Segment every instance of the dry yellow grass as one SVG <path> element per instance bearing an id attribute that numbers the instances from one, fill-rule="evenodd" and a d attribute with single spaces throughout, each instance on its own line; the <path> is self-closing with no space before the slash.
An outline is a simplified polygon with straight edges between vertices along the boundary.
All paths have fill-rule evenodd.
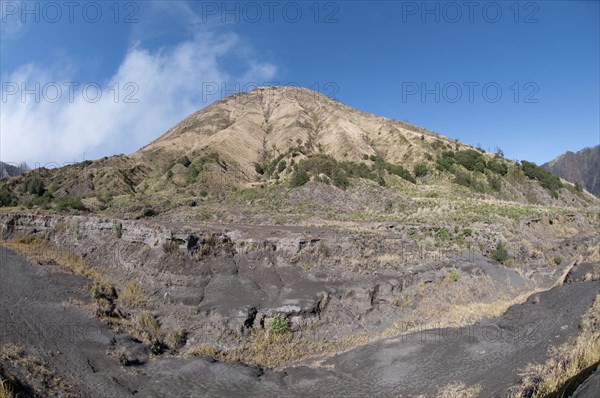
<path id="1" fill-rule="evenodd" d="M 161 345 L 164 337 L 158 321 L 152 314 L 147 311 L 141 311 L 134 319 L 130 326 L 133 333 L 144 342 L 152 347 L 157 348 Z"/>
<path id="2" fill-rule="evenodd" d="M 440 389 L 437 393 L 435 397 L 438 398 L 473 398 L 478 397 L 481 391 L 481 386 L 477 385 L 468 387 L 462 382 L 454 382 Z"/>
<path id="3" fill-rule="evenodd" d="M 403 254 L 401 253 L 395 253 L 393 254 L 388 253 L 381 255 L 376 258 L 376 262 L 380 264 L 381 266 L 395 268 L 404 263 Z"/>
<path id="4" fill-rule="evenodd" d="M 125 286 L 123 292 L 119 295 L 119 299 L 122 303 L 128 307 L 133 308 L 137 308 L 144 307 L 148 305 L 150 301 L 150 297 L 146 293 L 141 287 L 137 281 L 129 281 Z"/>
<path id="5" fill-rule="evenodd" d="M 469 282 L 465 282 L 460 278 L 456 280 L 450 272 L 443 280 L 429 284 L 420 283 L 411 294 L 397 301 L 397 306 L 402 310 L 414 304 L 414 309 L 393 326 L 383 332 L 382 337 L 392 337 L 401 334 L 410 333 L 425 328 L 461 327 L 474 324 L 487 317 L 492 318 L 500 316 L 506 312 L 510 306 L 524 303 L 532 295 L 546 290 L 563 283 L 574 262 L 565 267 L 561 274 L 551 286 L 523 288 L 519 291 L 511 287 L 505 292 L 499 293 L 498 288 L 488 277 L 483 275 Z"/>
<path id="6" fill-rule="evenodd" d="M 567 381 L 589 367 L 600 361 L 600 295 L 597 295 L 592 307 L 583 315 L 580 333 L 574 341 L 568 342 L 558 347 L 554 347 L 549 351 L 550 359 L 544 364 L 529 364 L 523 371 L 521 375 L 521 383 L 513 389 L 512 398 L 542 398 L 557 392 L 564 386 Z"/>
<path id="7" fill-rule="evenodd" d="M 196 356 L 205 356 L 217 359 L 219 357 L 220 351 L 214 347 L 207 344 L 201 344 L 193 347 L 187 350 L 183 355 L 191 357 Z"/>
<path id="8" fill-rule="evenodd" d="M 383 337 L 390 337 L 400 334 L 412 332 L 420 328 L 436 328 L 465 326 L 476 323 L 485 317 L 496 317 L 502 315 L 510 306 L 523 303 L 532 294 L 537 291 L 511 291 L 503 293 L 498 293 L 496 285 L 485 276 L 481 276 L 476 280 L 465 282 L 448 274 L 446 278 L 435 283 L 429 284 L 420 283 L 415 288 L 411 295 L 398 301 L 398 305 L 401 309 L 409 307 L 414 303 L 414 309 L 393 326 L 383 333 Z M 494 301 L 486 301 L 486 297 L 493 297 Z M 414 328 L 409 327 L 414 324 Z"/>
<path id="9" fill-rule="evenodd" d="M 371 339 L 366 335 L 350 336 L 333 341 L 325 341 L 317 342 L 296 337 L 290 332 L 277 334 L 261 329 L 253 332 L 249 341 L 229 350 L 224 351 L 207 344 L 202 344 L 192 347 L 183 353 L 186 356 L 208 356 L 221 361 L 238 361 L 271 369 L 276 369 L 303 360 L 330 355 L 345 351 L 357 346 L 367 344 Z"/>
<path id="10" fill-rule="evenodd" d="M 0 379 L 0 398 L 14 398 L 13 392 L 8 382 L 8 380 Z"/>
<path id="11" fill-rule="evenodd" d="M 19 380 L 26 381 L 29 386 L 33 389 L 34 396 L 61 396 L 65 395 L 64 393 L 71 390 L 71 386 L 53 371 L 41 360 L 31 355 L 24 349 L 14 344 L 0 345 L 0 358 L 11 363 L 17 370 L 15 375 L 10 375 Z M 0 391 L 0 398 L 13 398 L 14 394 L 6 380 L 1 380 L 2 384 Z M 42 387 L 45 391 L 39 391 Z"/>
<path id="12" fill-rule="evenodd" d="M 22 254 L 32 261 L 42 264 L 57 264 L 65 267 L 72 271 L 73 273 L 87 277 L 95 281 L 104 281 L 98 273 L 81 257 L 68 251 L 60 250 L 44 241 L 41 237 L 31 236 L 20 238 L 10 241 L 1 241 L 0 245 L 16 251 Z"/>

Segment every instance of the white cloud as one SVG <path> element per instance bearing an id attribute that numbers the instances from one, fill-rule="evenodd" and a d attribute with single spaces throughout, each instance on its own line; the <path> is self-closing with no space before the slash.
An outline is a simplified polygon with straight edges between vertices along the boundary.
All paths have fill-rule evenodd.
<path id="1" fill-rule="evenodd" d="M 204 82 L 267 82 L 275 76 L 276 69 L 273 65 L 251 59 L 239 59 L 244 67 L 240 76 L 231 76 L 222 61 L 222 57 L 234 57 L 240 53 L 247 53 L 245 46 L 235 33 L 214 34 L 206 32 L 196 34 L 194 39 L 182 42 L 174 46 L 154 51 L 147 50 L 136 44 L 131 47 L 117 71 L 105 82 L 97 82 L 102 91 L 102 96 L 98 102 L 87 101 L 80 89 L 85 82 L 81 82 L 71 102 L 68 87 L 62 83 L 74 81 L 69 74 L 56 68 L 46 69 L 38 65 L 24 65 L 3 78 L 0 123 L 0 158 L 4 161 L 17 162 L 26 161 L 33 166 L 50 162 L 64 163 L 75 160 L 81 161 L 85 152 L 87 160 L 122 152 L 130 154 L 157 137 L 187 115 L 207 105 L 203 100 L 202 89 Z M 47 82 L 56 82 L 62 87 L 62 96 L 57 103 L 49 103 L 47 96 L 54 96 L 55 90 L 49 86 L 45 96 L 36 101 L 33 95 L 27 95 L 22 102 L 21 94 L 7 95 L 7 91 L 22 83 L 30 90 L 40 83 L 40 92 Z M 126 96 L 134 91 L 135 87 L 140 88 L 131 98 L 138 103 L 127 103 Z M 87 91 L 89 96 L 94 97 L 95 91 L 91 86 Z M 211 96 L 210 101 L 215 100 L 219 96 Z"/>

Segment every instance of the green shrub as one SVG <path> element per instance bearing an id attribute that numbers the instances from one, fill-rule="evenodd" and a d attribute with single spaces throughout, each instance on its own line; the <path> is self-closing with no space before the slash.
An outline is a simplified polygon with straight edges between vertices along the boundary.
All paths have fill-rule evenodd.
<path id="1" fill-rule="evenodd" d="M 310 179 L 310 177 L 306 171 L 302 170 L 296 170 L 292 175 L 291 179 L 290 180 L 290 186 L 293 187 L 298 187 L 302 186 L 307 183 Z"/>
<path id="2" fill-rule="evenodd" d="M 502 188 L 502 182 L 501 177 L 494 175 L 488 174 L 487 177 L 487 181 L 491 188 L 497 192 L 501 192 Z"/>
<path id="3" fill-rule="evenodd" d="M 416 165 L 415 165 L 413 170 L 416 177 L 422 177 L 427 175 L 429 171 L 427 165 L 424 164 L 424 163 L 420 163 Z"/>
<path id="4" fill-rule="evenodd" d="M 558 190 L 563 187 L 563 185 L 559 178 L 555 176 L 543 168 L 538 166 L 534 163 L 523 160 L 521 163 L 521 168 L 525 175 L 531 179 L 538 180 L 543 187 L 550 191 L 551 195 L 556 198 L 558 197 Z"/>
<path id="5" fill-rule="evenodd" d="M 391 174 L 399 176 L 404 179 L 414 184 L 416 182 L 415 178 L 411 175 L 409 171 L 405 169 L 400 165 L 388 163 L 384 163 L 385 170 L 386 170 Z"/>
<path id="6" fill-rule="evenodd" d="M 472 187 L 474 181 L 473 177 L 471 173 L 460 169 L 457 169 L 455 175 L 454 183 L 467 187 Z"/>
<path id="7" fill-rule="evenodd" d="M 436 230 L 435 235 L 435 240 L 438 241 L 443 242 L 443 241 L 451 239 L 452 237 L 451 233 L 445 228 L 440 228 Z"/>
<path id="8" fill-rule="evenodd" d="M 184 156 L 180 158 L 175 162 L 182 165 L 187 168 L 191 163 L 191 162 L 188 157 L 184 155 Z"/>
<path id="9" fill-rule="evenodd" d="M 336 168 L 332 172 L 331 178 L 333 183 L 338 187 L 342 189 L 346 189 L 349 185 L 349 181 L 347 176 L 344 170 Z"/>
<path id="10" fill-rule="evenodd" d="M 282 315 L 277 314 L 279 315 L 275 315 L 269 324 L 269 330 L 271 333 L 278 334 L 284 334 L 288 332 L 290 328 L 289 321 L 287 318 Z"/>
<path id="11" fill-rule="evenodd" d="M 482 173 L 485 171 L 486 165 L 485 159 L 481 153 L 477 151 L 470 149 L 469 149 L 456 152 L 454 158 L 457 164 L 461 165 L 470 171 L 478 171 Z"/>
<path id="12" fill-rule="evenodd" d="M 53 198 L 50 192 L 48 191 L 47 191 L 41 196 L 36 197 L 29 201 L 25 202 L 25 205 L 29 208 L 33 208 L 31 207 L 36 206 L 41 207 L 45 209 L 49 208 L 50 203 Z"/>
<path id="13" fill-rule="evenodd" d="M 24 191 L 29 194 L 32 194 L 38 196 L 42 196 L 45 191 L 43 180 L 37 176 L 33 176 L 26 179 L 24 183 Z"/>
<path id="14" fill-rule="evenodd" d="M 287 165 L 286 161 L 285 160 L 281 160 L 278 165 L 277 170 L 278 173 L 280 173 L 284 171 L 286 169 Z"/>
<path id="15" fill-rule="evenodd" d="M 70 225 L 70 227 L 71 233 L 75 240 L 79 240 L 82 238 L 80 230 L 80 223 L 77 219 L 77 221 L 73 221 Z"/>
<path id="16" fill-rule="evenodd" d="M 375 180 L 375 175 L 370 167 L 363 163 L 359 163 L 347 161 L 341 164 L 341 167 L 347 172 L 348 177 L 355 178 L 361 178 Z"/>
<path id="17" fill-rule="evenodd" d="M 115 220 L 114 219 L 112 228 L 114 236 L 118 239 L 120 239 L 122 236 L 122 223 L 119 221 Z"/>
<path id="18" fill-rule="evenodd" d="M 262 165 L 258 163 L 256 163 L 254 164 L 255 168 L 255 172 L 258 174 L 263 175 L 265 173 L 264 169 Z"/>
<path id="19" fill-rule="evenodd" d="M 349 185 L 348 174 L 346 170 L 345 163 L 341 163 L 331 156 L 323 154 L 318 154 L 302 160 L 299 162 L 290 182 L 293 187 L 303 185 L 310 180 L 310 176 L 318 177 L 321 173 L 325 175 L 338 187 L 344 189 Z"/>
<path id="20" fill-rule="evenodd" d="M 491 170 L 493 172 L 501 175 L 504 176 L 508 173 L 508 167 L 503 163 L 495 159 L 493 159 L 488 162 L 487 163 L 487 168 Z"/>
<path id="21" fill-rule="evenodd" d="M 463 233 L 463 234 L 465 237 L 469 237 L 472 236 L 472 229 L 470 228 L 464 228 Z"/>
<path id="22" fill-rule="evenodd" d="M 455 165 L 454 153 L 451 151 L 444 151 L 436 160 L 436 168 L 441 171 L 447 171 L 454 174 L 455 169 L 454 165 Z"/>
<path id="23" fill-rule="evenodd" d="M 556 265 L 560 265 L 561 264 L 563 260 L 561 256 L 558 256 L 554 257 L 554 262 Z"/>
<path id="24" fill-rule="evenodd" d="M 2 188 L 1 190 L 0 188 L 0 207 L 11 206 L 15 206 L 17 205 L 17 201 L 13 198 L 10 192 Z"/>
<path id="25" fill-rule="evenodd" d="M 459 270 L 453 269 L 447 274 L 448 279 L 453 282 L 457 282 L 459 280 L 460 276 L 460 275 L 458 271 Z"/>
<path id="26" fill-rule="evenodd" d="M 501 263 L 502 265 L 508 258 L 508 252 L 505 246 L 502 242 L 499 242 L 496 246 L 495 250 L 494 250 L 490 253 L 490 257 L 495 260 Z"/>
<path id="27" fill-rule="evenodd" d="M 80 197 L 68 196 L 59 198 L 55 201 L 56 209 L 60 211 L 64 211 L 68 209 L 80 210 L 81 211 L 85 211 L 88 209 L 83 204 Z"/>
<path id="28" fill-rule="evenodd" d="M 220 161 L 220 158 L 218 154 L 213 152 L 203 152 L 199 154 L 195 152 L 191 155 L 193 159 L 189 161 L 191 162 L 187 168 L 185 173 L 186 181 L 189 184 L 195 183 L 199 175 L 203 172 L 207 165 L 217 163 L 224 167 L 225 167 L 224 163 Z"/>

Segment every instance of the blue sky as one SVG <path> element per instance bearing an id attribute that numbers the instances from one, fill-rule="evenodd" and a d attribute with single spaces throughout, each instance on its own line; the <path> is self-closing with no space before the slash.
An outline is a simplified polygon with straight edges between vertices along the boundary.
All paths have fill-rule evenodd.
<path id="1" fill-rule="evenodd" d="M 0 105 L 0 160 L 12 162 L 27 161 L 30 165 L 76 161 L 120 153 L 134 152 L 189 114 L 213 102 L 226 93 L 264 84 L 295 84 L 314 89 L 364 111 L 409 122 L 486 149 L 502 148 L 508 158 L 542 163 L 564 152 L 600 143 L 600 1 L 483 2 L 344 1 L 300 2 L 125 1 L 27 2 L 2 0 L 0 11 L 2 101 Z"/>

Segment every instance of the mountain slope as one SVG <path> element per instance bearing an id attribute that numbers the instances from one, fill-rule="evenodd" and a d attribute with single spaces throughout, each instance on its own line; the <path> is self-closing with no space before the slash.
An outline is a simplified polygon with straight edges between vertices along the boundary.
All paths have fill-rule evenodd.
<path id="1" fill-rule="evenodd" d="M 228 156 L 249 174 L 253 173 L 254 165 L 266 151 L 282 152 L 302 142 L 321 147 L 321 151 L 341 160 L 360 161 L 364 154 L 373 155 L 382 154 L 394 162 L 406 161 L 415 162 L 425 157 L 426 148 L 420 141 L 421 135 L 426 135 L 429 140 L 436 138 L 450 145 L 453 141 L 408 124 L 365 113 L 344 105 L 312 90 L 292 87 L 260 87 L 248 93 L 232 95 L 188 117 L 135 155 L 151 159 L 158 153 L 163 152 L 179 155 L 203 148 L 209 148 L 223 156 Z"/>
<path id="2" fill-rule="evenodd" d="M 569 151 L 546 163 L 541 166 L 554 174 L 570 182 L 575 183 L 577 182 L 591 193 L 600 198 L 600 145 L 596 145 L 598 146 L 585 148 L 575 153 Z"/>
<path id="3" fill-rule="evenodd" d="M 324 154 L 332 157 L 338 161 L 363 162 L 365 156 L 379 157 L 393 163 L 402 163 L 409 168 L 426 158 L 431 149 L 428 145 L 436 141 L 436 145 L 464 149 L 468 147 L 415 126 L 365 113 L 344 105 L 312 90 L 292 87 L 261 87 L 250 92 L 229 96 L 189 116 L 156 140 L 132 155 L 132 159 L 157 167 L 172 166 L 174 162 L 186 163 L 200 157 L 202 173 L 202 185 L 211 186 L 218 182 L 219 187 L 238 186 L 265 180 L 257 172 L 257 164 L 264 169 L 278 166 L 268 164 L 273 161 L 291 163 L 315 154 Z M 173 170 L 175 186 L 189 186 L 195 172 L 184 171 L 180 166 Z M 204 161 L 208 154 L 217 154 L 222 163 L 212 167 Z M 164 189 L 164 182 L 155 174 L 148 184 L 158 190 Z M 273 177 L 273 173 L 268 172 L 267 177 Z M 285 172 L 274 173 L 285 176 Z"/>
<path id="4" fill-rule="evenodd" d="M 74 208 L 110 209 L 117 206 L 112 198 L 119 198 L 118 204 L 137 211 L 162 201 L 165 208 L 175 208 L 186 203 L 196 203 L 198 198 L 222 198 L 239 189 L 279 188 L 283 195 L 311 197 L 310 203 L 318 203 L 325 197 L 352 209 L 369 207 L 372 202 L 399 196 L 457 199 L 498 200 L 537 205 L 588 206 L 594 199 L 584 192 L 576 192 L 573 185 L 565 184 L 542 168 L 525 161 L 519 164 L 413 125 L 359 111 L 311 90 L 294 87 L 262 87 L 249 92 L 229 96 L 189 116 L 139 151 L 128 156 L 120 155 L 52 170 L 42 169 L 5 181 L 0 186 L 3 205 L 18 203 L 55 209 L 65 207 L 54 202 L 61 199 Z M 318 198 L 304 191 L 300 194 L 289 193 L 308 183 L 329 186 Z M 88 202 L 80 206 L 78 197 Z"/>

